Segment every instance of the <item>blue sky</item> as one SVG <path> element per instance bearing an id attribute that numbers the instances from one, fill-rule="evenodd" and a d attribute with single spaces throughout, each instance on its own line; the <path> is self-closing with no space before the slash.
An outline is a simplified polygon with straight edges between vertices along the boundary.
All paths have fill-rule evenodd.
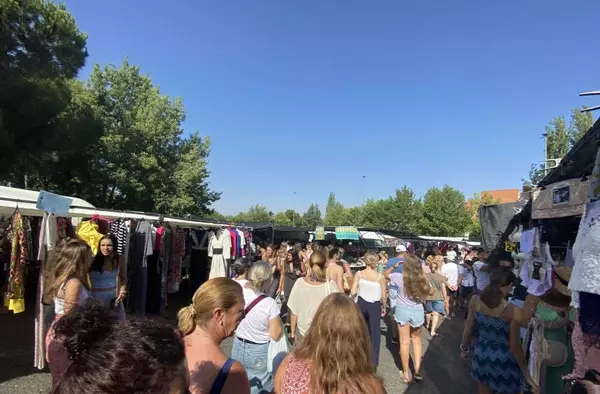
<path id="1" fill-rule="evenodd" d="M 334 192 L 346 206 L 359 205 L 363 197 L 383 198 L 405 183 L 421 196 L 429 187 L 449 184 L 469 195 L 482 190 L 519 187 L 521 178 L 527 175 L 531 162 L 543 159 L 542 131 L 552 116 L 569 115 L 569 108 L 600 103 L 592 98 L 578 97 L 578 92 L 600 88 L 597 16 L 600 12 L 599 0 L 457 1 L 255 0 L 201 1 L 91 1 L 71 0 L 65 2 L 82 30 L 88 33 L 89 62 L 81 74 L 85 79 L 94 63 L 120 63 L 126 57 L 149 75 L 165 94 L 182 97 L 187 111 L 186 133 L 196 130 L 213 138 L 210 159 L 211 187 L 224 193 L 214 208 L 229 215 L 258 203 L 277 211 L 292 207 L 294 200 L 299 211 L 316 201 L 323 209 L 329 192 Z"/>

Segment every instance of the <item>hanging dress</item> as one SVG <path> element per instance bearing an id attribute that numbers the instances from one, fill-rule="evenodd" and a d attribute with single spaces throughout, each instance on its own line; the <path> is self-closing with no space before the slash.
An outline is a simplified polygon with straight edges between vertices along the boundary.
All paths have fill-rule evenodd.
<path id="1" fill-rule="evenodd" d="M 208 250 L 208 256 L 212 257 L 209 279 L 220 277 L 227 277 L 228 269 L 228 265 L 227 260 L 231 258 L 231 236 L 228 230 L 219 229 L 216 233 L 211 233 L 210 236 Z"/>

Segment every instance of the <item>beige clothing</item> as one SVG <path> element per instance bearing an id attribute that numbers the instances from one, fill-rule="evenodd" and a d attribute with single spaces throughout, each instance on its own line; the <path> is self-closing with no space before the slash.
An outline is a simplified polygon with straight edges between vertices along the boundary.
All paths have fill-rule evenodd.
<path id="1" fill-rule="evenodd" d="M 315 314 L 322 301 L 330 294 L 335 292 L 339 292 L 337 285 L 333 282 L 329 282 L 317 285 L 309 284 L 304 279 L 300 279 L 295 282 L 288 300 L 288 308 L 298 317 L 297 322 L 298 330 L 303 337 L 308 330 Z"/>

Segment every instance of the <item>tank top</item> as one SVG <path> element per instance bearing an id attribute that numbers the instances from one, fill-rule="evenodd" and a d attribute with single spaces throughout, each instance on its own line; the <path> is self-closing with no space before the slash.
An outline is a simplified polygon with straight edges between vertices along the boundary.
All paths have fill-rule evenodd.
<path id="1" fill-rule="evenodd" d="M 60 289 L 58 293 L 62 293 L 62 299 L 56 296 L 54 297 L 55 315 L 64 315 L 65 305 L 65 300 L 64 300 L 66 289 L 67 284 L 72 280 L 79 280 L 75 278 L 70 278 L 72 279 L 67 280 Z M 82 305 L 86 302 L 84 301 L 90 296 L 84 286 L 80 292 L 78 301 L 78 305 Z"/>
<path id="2" fill-rule="evenodd" d="M 358 296 L 362 298 L 365 301 L 372 303 L 378 302 L 382 299 L 381 284 L 378 282 L 381 278 L 381 274 L 379 274 L 376 282 L 362 278 L 361 274 L 358 272 L 359 279 L 359 283 Z"/>
<path id="3" fill-rule="evenodd" d="M 104 290 L 113 289 L 117 288 L 117 284 L 119 269 L 112 271 L 105 271 L 101 272 L 93 271 L 90 274 L 90 279 L 93 292 L 95 288 Z"/>

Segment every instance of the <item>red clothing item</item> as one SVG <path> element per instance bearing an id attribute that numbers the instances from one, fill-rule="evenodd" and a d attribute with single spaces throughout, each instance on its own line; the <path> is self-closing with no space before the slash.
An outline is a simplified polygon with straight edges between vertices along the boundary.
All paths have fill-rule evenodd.
<path id="1" fill-rule="evenodd" d="M 164 227 L 158 227 L 156 231 L 156 237 L 154 250 L 161 251 L 162 249 L 162 240 L 164 232 Z"/>
<path id="2" fill-rule="evenodd" d="M 236 257 L 237 243 L 238 242 L 237 237 L 237 233 L 234 229 L 230 228 L 226 229 L 229 231 L 231 240 L 231 257 L 234 258 Z"/>

